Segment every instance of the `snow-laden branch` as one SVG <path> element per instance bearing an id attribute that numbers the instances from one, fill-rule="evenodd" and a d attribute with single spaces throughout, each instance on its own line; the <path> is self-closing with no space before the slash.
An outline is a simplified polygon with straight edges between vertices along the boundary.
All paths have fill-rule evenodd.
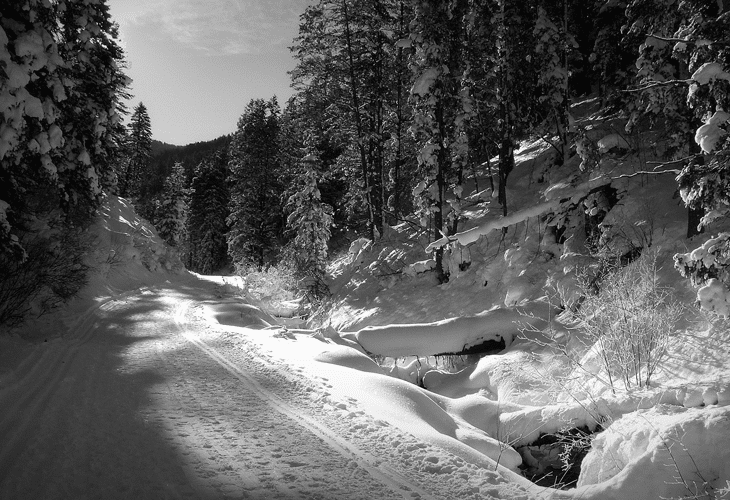
<path id="1" fill-rule="evenodd" d="M 559 183 L 548 188 L 545 192 L 546 202 L 542 203 L 500 218 L 488 221 L 476 227 L 449 236 L 445 236 L 433 242 L 427 246 L 425 252 L 429 253 L 438 248 L 446 245 L 452 241 L 457 241 L 463 246 L 475 242 L 482 236 L 496 229 L 500 229 L 514 225 L 529 219 L 555 210 L 564 203 L 576 204 L 590 193 L 611 183 L 615 178 L 600 176 L 573 187 L 567 183 Z"/>

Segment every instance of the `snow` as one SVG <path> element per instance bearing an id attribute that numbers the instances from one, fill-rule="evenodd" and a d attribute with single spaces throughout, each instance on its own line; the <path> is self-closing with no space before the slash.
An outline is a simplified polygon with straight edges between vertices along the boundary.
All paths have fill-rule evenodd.
<path id="1" fill-rule="evenodd" d="M 425 260 L 419 261 L 408 265 L 403 271 L 407 275 L 414 277 L 418 274 L 421 274 L 435 269 L 437 263 L 432 259 L 427 259 Z"/>
<path id="2" fill-rule="evenodd" d="M 570 306 L 576 278 L 571 269 L 591 259 L 578 253 L 583 206 L 576 222 L 566 218 L 566 242 L 560 244 L 545 216 L 607 184 L 630 191 L 647 204 L 646 230 L 656 246 L 662 246 L 660 275 L 688 304 L 697 296 L 702 307 L 720 315 L 727 312 L 727 294 L 720 281 L 712 279 L 696 292 L 667 263 L 687 242 L 676 243 L 686 215 L 679 204 L 667 203 L 676 189 L 672 179 L 622 180 L 603 174 L 585 179 L 575 178 L 576 164 L 567 165 L 545 185 L 535 187 L 531 176 L 541 155 L 522 152 L 507 192 L 516 210 L 506 217 L 496 218 L 493 198 L 475 195 L 466 229 L 446 239 L 450 282 L 435 285 L 430 260 L 422 260 L 425 244 L 405 224 L 387 230 L 380 241 L 356 240 L 337 264 L 332 311 L 325 326 L 312 330 L 296 319 L 277 317 L 299 305 L 271 309 L 247 299 L 241 278 L 197 276 L 184 271 L 178 257 L 124 198 L 108 197 L 89 233 L 88 264 L 95 268 L 87 289 L 67 308 L 29 323 L 21 336 L 0 336 L 0 425 L 0 496 L 36 498 L 420 498 L 424 499 L 539 498 L 571 499 L 677 498 L 723 492 L 730 480 L 730 355 L 730 332 L 723 321 L 691 312 L 668 340 L 667 353 L 648 388 L 611 390 L 596 354 L 597 350 L 566 311 L 558 315 L 558 304 Z M 560 491 L 532 483 L 521 470 L 535 461 L 534 443 L 543 435 L 578 428 L 594 432 L 576 489 Z M 504 350 L 485 356 L 435 357 L 487 342 L 503 343 Z M 629 234 L 618 208 L 608 208 L 611 227 Z M 692 256 L 703 261 L 712 254 L 710 241 Z M 620 208 L 630 219 L 641 207 L 627 201 Z M 541 189 L 545 203 L 526 204 L 529 189 L 532 197 Z M 563 302 L 544 295 L 553 289 Z M 0 200 L 0 216 L 10 208 Z M 493 239 L 493 229 L 508 229 Z"/>
<path id="3" fill-rule="evenodd" d="M 598 187 L 612 183 L 611 179 L 605 176 L 598 176 L 576 186 L 565 183 L 557 183 L 546 190 L 544 196 L 548 201 L 536 204 L 497 219 L 488 220 L 478 226 L 449 236 L 445 236 L 429 244 L 424 251 L 428 253 L 453 241 L 457 241 L 460 245 L 465 246 L 476 242 L 479 238 L 496 230 L 514 226 L 531 218 L 537 217 L 548 212 L 555 211 L 563 202 L 568 200 L 575 202 L 581 199 L 590 191 Z"/>
<path id="4" fill-rule="evenodd" d="M 6 201 L 0 200 L 0 226 L 5 232 L 10 231 L 10 225 L 7 219 L 7 213 L 10 206 Z"/>
<path id="5" fill-rule="evenodd" d="M 421 96 L 419 97 L 424 97 L 429 94 L 433 85 L 437 79 L 439 74 L 438 68 L 426 68 L 423 72 L 416 80 L 411 90 L 411 94 Z"/>
<path id="6" fill-rule="evenodd" d="M 498 342 L 502 341 L 508 346 L 519 331 L 519 321 L 532 324 L 540 323 L 543 321 L 527 318 L 519 312 L 507 309 L 498 309 L 471 317 L 456 317 L 430 323 L 410 324 L 401 324 L 365 327 L 354 334 L 359 344 L 370 353 L 395 357 L 414 355 L 433 355 L 458 352 L 488 341 Z"/>
<path id="7" fill-rule="evenodd" d="M 691 79 L 701 85 L 709 84 L 711 81 L 719 79 L 726 80 L 730 80 L 730 74 L 724 71 L 724 69 L 722 65 L 716 62 L 708 62 L 710 63 L 705 63 L 692 74 Z"/>
<path id="8" fill-rule="evenodd" d="M 628 142 L 622 135 L 614 133 L 606 136 L 599 140 L 597 144 L 599 152 L 603 154 L 615 148 L 623 150 L 627 150 L 631 149 L 631 145 Z"/>
<path id="9" fill-rule="evenodd" d="M 703 286 L 697 291 L 697 299 L 702 309 L 713 312 L 720 316 L 726 317 L 730 317 L 730 290 L 718 279 L 712 278 Z"/>
<path id="10" fill-rule="evenodd" d="M 688 493 L 700 497 L 728 488 L 727 479 L 730 475 L 730 449 L 724 448 L 712 453 L 706 452 L 717 447 L 717 440 L 730 433 L 730 411 L 727 407 L 704 409 L 689 409 L 666 405 L 659 405 L 651 409 L 635 412 L 613 422 L 609 428 L 597 438 L 595 445 L 584 461 L 579 487 L 584 486 L 586 491 L 592 491 L 589 485 L 602 483 L 611 480 L 617 484 L 622 484 L 621 498 L 640 498 L 649 490 L 659 498 L 671 498 Z M 604 498 L 619 498 L 615 494 Z"/>
<path id="11" fill-rule="evenodd" d="M 727 133 L 719 127 L 725 124 L 730 118 L 730 113 L 723 111 L 716 111 L 711 117 L 706 120 L 705 124 L 698 128 L 695 135 L 695 141 L 702 149 L 707 154 L 712 153 L 717 147 L 719 141 Z"/>

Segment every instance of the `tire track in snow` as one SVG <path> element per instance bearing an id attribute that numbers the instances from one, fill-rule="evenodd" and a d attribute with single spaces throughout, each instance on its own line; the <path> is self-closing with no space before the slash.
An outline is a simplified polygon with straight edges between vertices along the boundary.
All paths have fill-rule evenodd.
<path id="1" fill-rule="evenodd" d="M 273 409 L 292 420 L 302 427 L 321 439 L 330 447 L 346 459 L 352 460 L 373 477 L 396 493 L 402 495 L 404 499 L 410 499 L 416 497 L 431 500 L 437 500 L 437 498 L 404 476 L 394 471 L 381 469 L 378 465 L 380 461 L 359 449 L 312 417 L 300 412 L 277 395 L 265 389 L 254 377 L 242 370 L 236 365 L 185 327 L 185 315 L 190 305 L 190 301 L 185 301 L 177 306 L 174 319 L 184 337 L 192 344 L 232 375 L 242 382 L 262 400 Z"/>

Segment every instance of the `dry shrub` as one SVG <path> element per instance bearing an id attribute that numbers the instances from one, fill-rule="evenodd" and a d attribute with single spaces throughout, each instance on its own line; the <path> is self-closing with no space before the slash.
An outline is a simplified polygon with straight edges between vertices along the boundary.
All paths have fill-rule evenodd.
<path id="1" fill-rule="evenodd" d="M 632 264 L 624 268 L 612 267 L 598 281 L 598 293 L 590 293 L 595 283 L 584 280 L 585 299 L 576 314 L 587 335 L 587 343 L 594 346 L 613 390 L 620 379 L 627 390 L 633 386 L 641 387 L 650 385 L 652 377 L 665 354 L 670 336 L 682 314 L 682 307 L 673 297 L 670 289 L 658 284 L 656 254 L 643 256 Z"/>
<path id="2" fill-rule="evenodd" d="M 20 260 L 4 254 L 0 254 L 0 327 L 16 327 L 31 315 L 40 316 L 49 312 L 71 299 L 86 285 L 88 269 L 83 260 L 85 250 L 78 230 L 63 227 L 49 236 L 42 236 L 36 233 L 26 234 L 22 241 L 26 254 L 24 259 Z"/>

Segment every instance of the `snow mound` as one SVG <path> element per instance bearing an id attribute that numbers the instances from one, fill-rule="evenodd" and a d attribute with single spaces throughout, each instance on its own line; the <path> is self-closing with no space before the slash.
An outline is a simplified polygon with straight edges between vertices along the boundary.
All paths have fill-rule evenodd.
<path id="1" fill-rule="evenodd" d="M 314 356 L 313 360 L 325 363 L 332 364 L 365 372 L 376 373 L 382 373 L 381 368 L 369 357 L 355 349 L 345 346 L 336 346 Z"/>
<path id="2" fill-rule="evenodd" d="M 650 490 L 654 498 L 684 498 L 690 491 L 693 497 L 709 496 L 709 492 L 722 490 L 730 479 L 730 408 L 688 409 L 682 407 L 659 405 L 649 410 L 632 413 L 613 422 L 610 427 L 596 438 L 590 451 L 583 462 L 578 486 L 597 485 L 610 480 L 620 488 L 620 498 L 642 498 Z M 606 487 L 603 498 L 619 498 L 609 494 L 612 490 Z M 590 486 L 582 492 L 587 493 L 591 491 Z"/>
<path id="3" fill-rule="evenodd" d="M 468 413 L 468 408 L 463 408 L 447 399 L 428 392 L 410 383 L 383 375 L 372 374 L 360 382 L 369 389 L 356 396 L 359 404 L 370 414 L 393 424 L 420 438 L 425 439 L 473 463 L 487 463 L 484 458 L 488 458 L 511 470 L 516 470 L 523 460 L 513 448 L 500 442 L 458 415 L 459 411 Z M 452 414 L 446 409 L 452 405 L 456 411 Z"/>
<path id="4" fill-rule="evenodd" d="M 266 328 L 271 326 L 276 323 L 275 319 L 257 307 L 252 305 L 242 303 L 238 301 L 230 300 L 203 305 L 205 310 L 204 315 L 209 322 L 224 325 L 251 328 Z"/>

